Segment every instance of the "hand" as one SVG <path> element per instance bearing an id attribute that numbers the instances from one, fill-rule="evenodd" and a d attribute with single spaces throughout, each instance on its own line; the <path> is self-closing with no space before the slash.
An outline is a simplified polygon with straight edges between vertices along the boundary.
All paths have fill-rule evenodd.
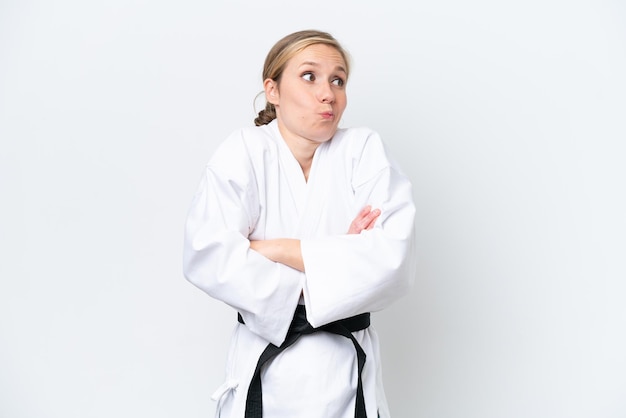
<path id="1" fill-rule="evenodd" d="M 371 230 L 374 226 L 376 221 L 381 213 L 379 209 L 372 210 L 371 206 L 367 205 L 361 210 L 352 222 L 348 230 L 348 234 L 358 234 L 364 230 Z"/>

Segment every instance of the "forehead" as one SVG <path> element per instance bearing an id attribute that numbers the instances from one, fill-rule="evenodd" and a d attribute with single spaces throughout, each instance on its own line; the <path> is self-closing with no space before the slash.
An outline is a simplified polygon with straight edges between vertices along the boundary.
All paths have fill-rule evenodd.
<path id="1" fill-rule="evenodd" d="M 338 50 L 332 46 L 324 44 L 315 44 L 307 47 L 300 51 L 291 58 L 288 63 L 288 66 L 293 67 L 297 67 L 308 64 L 315 65 L 332 67 L 333 68 L 338 67 L 345 72 L 346 64 L 344 58 Z"/>

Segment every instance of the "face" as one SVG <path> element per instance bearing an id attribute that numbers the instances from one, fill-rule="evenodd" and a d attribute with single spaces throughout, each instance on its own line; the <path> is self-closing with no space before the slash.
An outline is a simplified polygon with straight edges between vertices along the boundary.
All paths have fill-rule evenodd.
<path id="1" fill-rule="evenodd" d="M 298 53 L 289 60 L 278 83 L 269 79 L 264 83 L 267 100 L 275 105 L 279 130 L 288 144 L 298 146 L 298 144 L 315 145 L 330 140 L 335 133 L 347 103 L 346 90 L 347 75 L 345 71 L 346 65 L 344 60 L 339 52 L 331 46 L 323 44 L 316 44 L 308 47 Z"/>

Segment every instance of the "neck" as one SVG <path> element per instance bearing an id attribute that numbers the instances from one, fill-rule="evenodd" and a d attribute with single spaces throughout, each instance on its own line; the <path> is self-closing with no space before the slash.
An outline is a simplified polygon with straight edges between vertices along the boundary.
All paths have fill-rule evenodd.
<path id="1" fill-rule="evenodd" d="M 309 147 L 293 147 L 286 141 L 288 146 L 295 158 L 298 162 L 302 170 L 305 180 L 308 181 L 309 174 L 313 159 L 314 154 L 319 144 L 313 144 Z"/>
<path id="2" fill-rule="evenodd" d="M 295 136 L 285 135 L 284 129 L 281 129 L 281 124 L 279 123 L 278 125 L 280 133 L 288 147 L 302 169 L 306 181 L 308 177 L 316 149 L 321 144 L 307 139 Z"/>

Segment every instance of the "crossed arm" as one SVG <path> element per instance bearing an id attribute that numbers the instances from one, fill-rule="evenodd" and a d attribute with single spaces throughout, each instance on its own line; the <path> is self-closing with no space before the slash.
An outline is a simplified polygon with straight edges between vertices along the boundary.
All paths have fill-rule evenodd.
<path id="1" fill-rule="evenodd" d="M 298 270 L 304 272 L 304 266 L 299 239 L 283 238 L 277 239 L 250 241 L 250 248 L 258 252 L 270 260 L 283 264 Z M 350 225 L 347 234 L 358 234 L 365 230 L 369 230 L 373 228 L 377 219 L 381 213 L 379 209 L 373 209 L 368 205 L 363 208 L 357 215 Z"/>

